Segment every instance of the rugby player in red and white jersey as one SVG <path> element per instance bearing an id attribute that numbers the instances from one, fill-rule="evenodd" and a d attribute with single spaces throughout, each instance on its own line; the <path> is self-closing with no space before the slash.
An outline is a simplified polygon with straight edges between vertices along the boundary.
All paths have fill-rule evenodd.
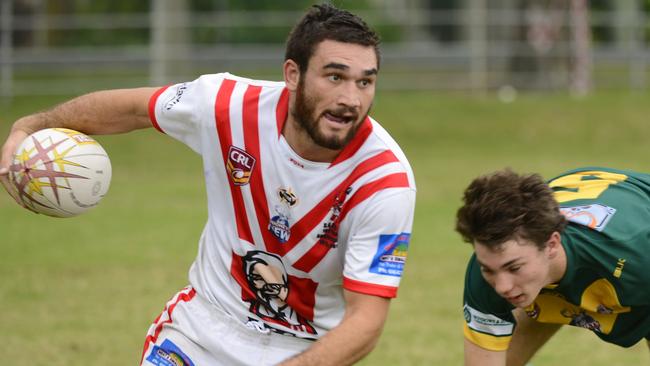
<path id="1" fill-rule="evenodd" d="M 388 133 L 368 114 L 374 98 L 379 64 L 378 37 L 359 17 L 326 4 L 313 6 L 290 33 L 283 67 L 284 82 L 250 80 L 226 73 L 201 76 L 193 81 L 165 87 L 100 91 L 76 98 L 49 111 L 19 118 L 3 147 L 0 175 L 6 185 L 6 171 L 13 150 L 30 132 L 47 127 L 65 127 L 91 134 L 118 133 L 151 126 L 189 146 L 203 157 L 209 216 L 199 243 L 199 253 L 189 272 L 189 286 L 174 296 L 151 327 L 146 338 L 141 365 L 339 365 L 352 364 L 372 350 L 381 334 L 391 299 L 396 296 L 406 258 L 414 212 L 415 188 L 412 171 L 402 151 Z"/>

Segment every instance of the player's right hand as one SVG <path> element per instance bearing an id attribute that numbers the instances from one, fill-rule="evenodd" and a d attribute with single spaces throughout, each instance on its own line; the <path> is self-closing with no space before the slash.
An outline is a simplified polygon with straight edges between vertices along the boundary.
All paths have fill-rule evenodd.
<path id="1" fill-rule="evenodd" d="M 20 198 L 19 199 L 18 193 L 14 185 L 10 182 L 8 177 L 9 169 L 13 159 L 14 154 L 19 145 L 29 134 L 21 129 L 13 128 L 10 133 L 0 151 L 0 182 L 16 202 L 22 206 L 25 206 Z"/>

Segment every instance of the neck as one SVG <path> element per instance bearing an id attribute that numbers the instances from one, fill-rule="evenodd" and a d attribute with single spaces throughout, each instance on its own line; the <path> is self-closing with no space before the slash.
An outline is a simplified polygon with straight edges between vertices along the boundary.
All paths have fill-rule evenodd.
<path id="1" fill-rule="evenodd" d="M 287 120 L 284 125 L 282 133 L 290 147 L 301 157 L 304 159 L 315 162 L 332 162 L 342 150 L 333 150 L 317 145 L 305 130 L 300 125 L 298 121 L 293 117 L 292 113 L 289 112 L 287 116 Z"/>
<path id="2" fill-rule="evenodd" d="M 561 281 L 565 274 L 567 269 L 567 256 L 564 247 L 560 244 L 557 249 L 556 256 L 552 259 L 550 272 L 549 277 L 550 283 L 557 283 Z"/>

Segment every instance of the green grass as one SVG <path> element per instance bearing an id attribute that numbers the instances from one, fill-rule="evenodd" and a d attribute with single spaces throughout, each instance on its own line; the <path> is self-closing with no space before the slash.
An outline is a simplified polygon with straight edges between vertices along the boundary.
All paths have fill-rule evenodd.
<path id="1" fill-rule="evenodd" d="M 198 238 L 206 217 L 200 158 L 182 145 L 152 130 L 98 138 L 113 159 L 113 180 L 108 196 L 95 210 L 73 219 L 55 219 L 34 215 L 18 207 L 7 195 L 0 195 L 0 354 L 15 365 L 121 365 L 138 363 L 146 329 L 171 295 L 187 283 L 187 271 L 196 253 Z M 394 300 L 386 328 L 375 351 L 361 365 L 462 365 L 462 287 L 465 264 L 472 250 L 453 231 L 454 217 L 464 187 L 476 176 L 505 166 L 550 177 L 564 170 L 585 165 L 600 165 L 648 171 L 650 102 L 647 94 L 610 93 L 577 100 L 561 95 L 527 95 L 510 104 L 501 104 L 495 98 L 425 93 L 379 93 L 373 114 L 395 136 L 412 163 L 418 186 L 418 202 L 409 259 L 398 298 Z M 643 343 L 627 350 L 601 342 L 587 330 L 564 328 L 533 361 L 533 365 L 638 365 L 650 363 L 650 355 Z M 0 134 L 4 136 L 15 117 L 50 106 L 61 99 L 41 98 L 17 98 L 0 117 Z"/>

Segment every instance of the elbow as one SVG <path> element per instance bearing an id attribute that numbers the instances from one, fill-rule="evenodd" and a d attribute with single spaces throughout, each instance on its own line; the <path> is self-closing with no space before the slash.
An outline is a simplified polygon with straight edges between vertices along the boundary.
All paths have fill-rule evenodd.
<path id="1" fill-rule="evenodd" d="M 380 323 L 373 323 L 369 324 L 363 331 L 363 335 L 366 337 L 365 342 L 362 342 L 362 347 L 358 352 L 364 356 L 368 354 L 375 349 L 379 341 L 381 335 L 383 331 L 383 327 L 384 323 L 382 322 Z"/>

